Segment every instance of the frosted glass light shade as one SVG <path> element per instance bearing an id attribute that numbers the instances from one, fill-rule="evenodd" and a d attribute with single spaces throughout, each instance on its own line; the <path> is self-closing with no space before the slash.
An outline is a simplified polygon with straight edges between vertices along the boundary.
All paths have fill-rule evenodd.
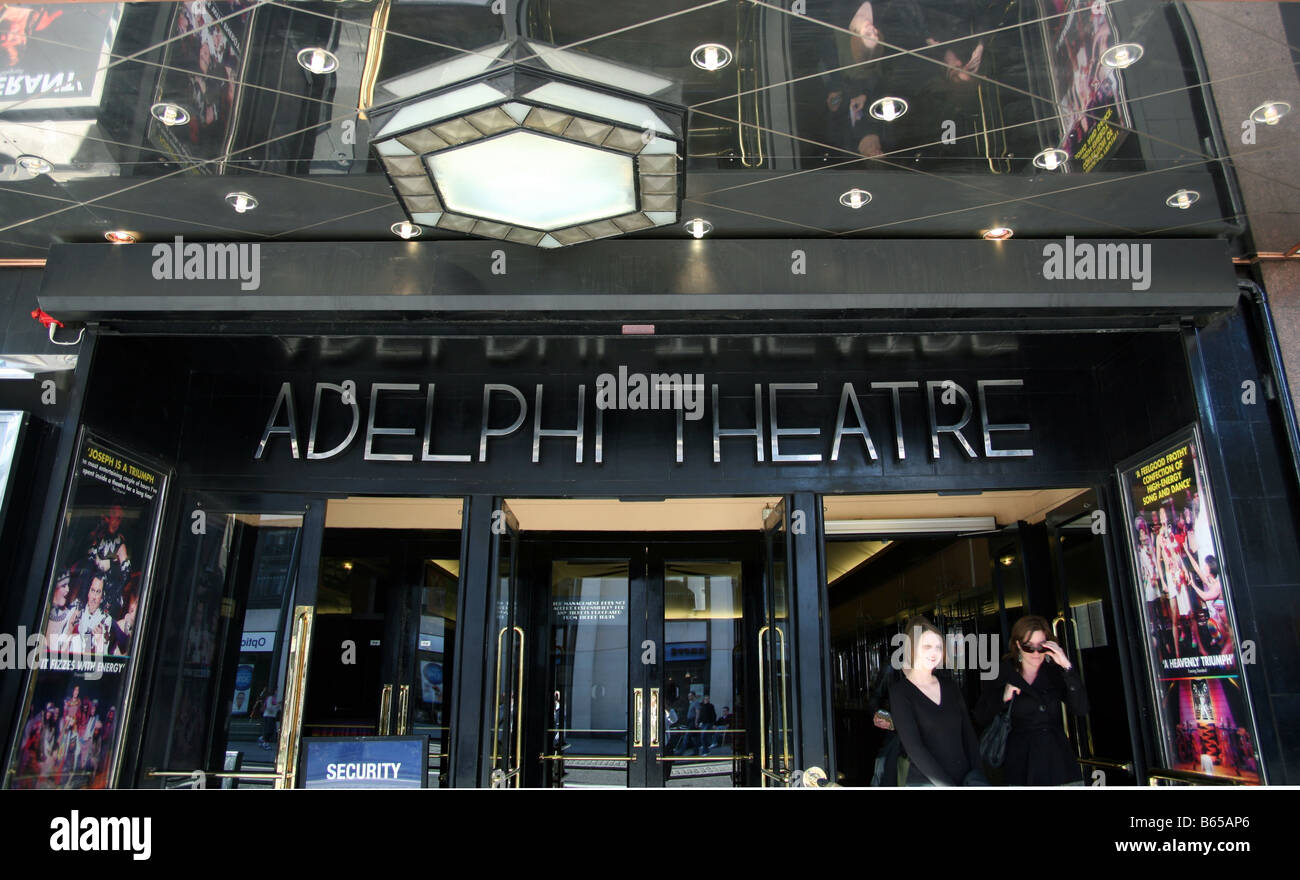
<path id="1" fill-rule="evenodd" d="M 524 131 L 517 131 L 432 154 L 426 161 L 448 210 L 510 224 L 548 231 L 632 212 L 637 210 L 632 157 Z"/>

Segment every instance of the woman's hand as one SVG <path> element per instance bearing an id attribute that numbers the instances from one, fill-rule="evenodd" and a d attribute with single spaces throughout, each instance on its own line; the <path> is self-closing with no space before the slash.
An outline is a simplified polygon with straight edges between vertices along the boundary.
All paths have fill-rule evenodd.
<path id="1" fill-rule="evenodd" d="M 971 75 L 977 73 L 981 65 L 984 47 L 980 42 L 973 51 L 969 59 L 963 62 L 957 54 L 950 49 L 945 50 L 944 62 L 948 69 L 947 75 L 950 80 L 956 82 L 965 82 L 970 81 Z"/>
<path id="2" fill-rule="evenodd" d="M 893 719 L 881 711 L 877 711 L 873 717 L 873 724 L 880 729 L 889 730 L 894 730 Z"/>
<path id="3" fill-rule="evenodd" d="M 1049 649 L 1049 657 L 1064 670 L 1072 669 L 1072 665 L 1060 646 L 1055 641 L 1044 641 L 1043 646 Z"/>
<path id="4" fill-rule="evenodd" d="M 859 141 L 858 147 L 858 151 L 862 156 L 870 158 L 883 155 L 883 148 L 879 136 L 875 134 L 868 134 Z"/>
<path id="5" fill-rule="evenodd" d="M 1005 685 L 1002 700 L 1004 703 L 1010 701 L 1013 696 L 1020 694 L 1020 688 L 1009 683 Z"/>

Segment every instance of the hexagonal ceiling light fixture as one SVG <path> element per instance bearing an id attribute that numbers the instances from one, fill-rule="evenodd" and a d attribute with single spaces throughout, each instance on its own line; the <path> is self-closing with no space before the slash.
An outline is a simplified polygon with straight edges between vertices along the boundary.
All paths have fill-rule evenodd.
<path id="1" fill-rule="evenodd" d="M 555 248 L 677 223 L 684 170 L 678 156 L 684 141 L 685 113 L 678 84 L 657 75 L 532 40 L 504 42 L 376 85 L 376 107 L 368 111 L 372 133 L 369 145 L 384 167 L 397 198 L 413 223 L 546 248 Z"/>

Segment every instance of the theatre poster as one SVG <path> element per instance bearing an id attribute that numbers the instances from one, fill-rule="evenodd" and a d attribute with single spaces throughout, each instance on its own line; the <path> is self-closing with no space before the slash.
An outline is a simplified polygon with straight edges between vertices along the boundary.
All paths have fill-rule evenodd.
<path id="1" fill-rule="evenodd" d="M 1243 660 L 1232 608 L 1230 587 L 1198 432 L 1191 426 L 1118 468 L 1125 507 L 1124 531 L 1130 551 L 1138 606 L 1141 610 L 1141 633 L 1154 693 L 1158 734 L 1165 768 L 1208 776 L 1229 777 L 1247 783 L 1261 782 L 1260 757 L 1242 669 Z"/>
<path id="2" fill-rule="evenodd" d="M 49 575 L 38 631 L 24 635 L 17 650 L 28 676 L 24 705 L 8 761 L 5 782 L 7 788 L 91 789 L 113 787 L 122 735 L 126 725 L 140 631 L 145 619 L 168 473 L 163 467 L 82 429 L 73 472 L 61 514 L 53 568 Z"/>

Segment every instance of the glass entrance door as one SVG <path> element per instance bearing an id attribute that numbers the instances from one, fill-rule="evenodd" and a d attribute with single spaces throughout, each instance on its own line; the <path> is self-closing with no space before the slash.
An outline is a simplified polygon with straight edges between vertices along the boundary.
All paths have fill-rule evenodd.
<path id="1" fill-rule="evenodd" d="M 493 788 L 518 788 L 523 786 L 524 760 L 523 718 L 526 682 L 527 613 L 518 568 L 520 538 L 518 522 L 508 505 L 502 502 L 499 528 L 494 526 L 493 618 L 489 644 L 493 665 L 489 665 L 492 696 L 487 708 L 491 713 L 485 730 L 490 758 L 488 763 L 489 783 Z"/>
<path id="2" fill-rule="evenodd" d="M 793 768 L 793 725 L 789 665 L 789 553 L 786 505 L 783 499 L 766 514 L 763 529 L 763 577 L 760 625 L 753 643 L 758 655 L 759 681 L 758 731 L 760 784 L 765 787 L 783 784 Z"/>
<path id="3" fill-rule="evenodd" d="M 451 667 L 456 625 L 456 602 L 459 579 L 459 538 L 422 530 L 378 529 L 326 529 L 322 550 L 313 647 L 304 714 L 303 737 L 429 735 L 429 783 L 431 787 L 447 785 Z"/>
<path id="4" fill-rule="evenodd" d="M 544 649 L 546 703 L 542 756 L 544 785 L 570 787 L 742 786 L 752 777 L 752 728 L 745 724 L 758 700 L 757 668 L 748 646 L 757 638 L 758 598 L 746 605 L 745 573 L 757 570 L 744 547 L 733 544 L 564 543 L 552 544 L 546 594 Z"/>
<path id="5" fill-rule="evenodd" d="M 668 787 L 730 787 L 748 784 L 754 766 L 750 731 L 758 698 L 757 661 L 749 647 L 754 643 L 758 621 L 756 595 L 747 610 L 743 561 L 709 553 L 700 547 L 651 548 L 651 571 L 662 577 L 662 661 L 659 675 L 661 711 L 664 717 L 656 783 Z"/>
<path id="6" fill-rule="evenodd" d="M 1094 527 L 1094 512 L 1100 508 L 1094 491 L 1086 492 L 1048 513 L 1045 520 L 1056 585 L 1056 612 L 1051 618 L 1051 638 L 1059 643 L 1077 666 L 1086 688 L 1090 694 L 1124 694 L 1125 660 L 1119 648 L 1118 612 L 1111 586 L 1104 535 Z M 1101 700 L 1093 697 L 1087 716 L 1062 715 L 1065 728 L 1082 766 L 1084 782 L 1091 785 L 1132 785 L 1136 780 L 1129 720 L 1131 708 L 1124 699 Z"/>
<path id="7" fill-rule="evenodd" d="M 182 509 L 189 512 L 178 530 L 159 625 L 162 635 L 147 706 L 140 784 L 145 786 L 280 787 L 292 784 L 296 763 L 303 674 L 301 656 L 311 641 L 312 601 L 303 579 L 314 579 L 317 561 L 310 548 L 324 521 L 323 503 L 294 496 L 231 496 L 190 492 L 181 497 Z"/>

